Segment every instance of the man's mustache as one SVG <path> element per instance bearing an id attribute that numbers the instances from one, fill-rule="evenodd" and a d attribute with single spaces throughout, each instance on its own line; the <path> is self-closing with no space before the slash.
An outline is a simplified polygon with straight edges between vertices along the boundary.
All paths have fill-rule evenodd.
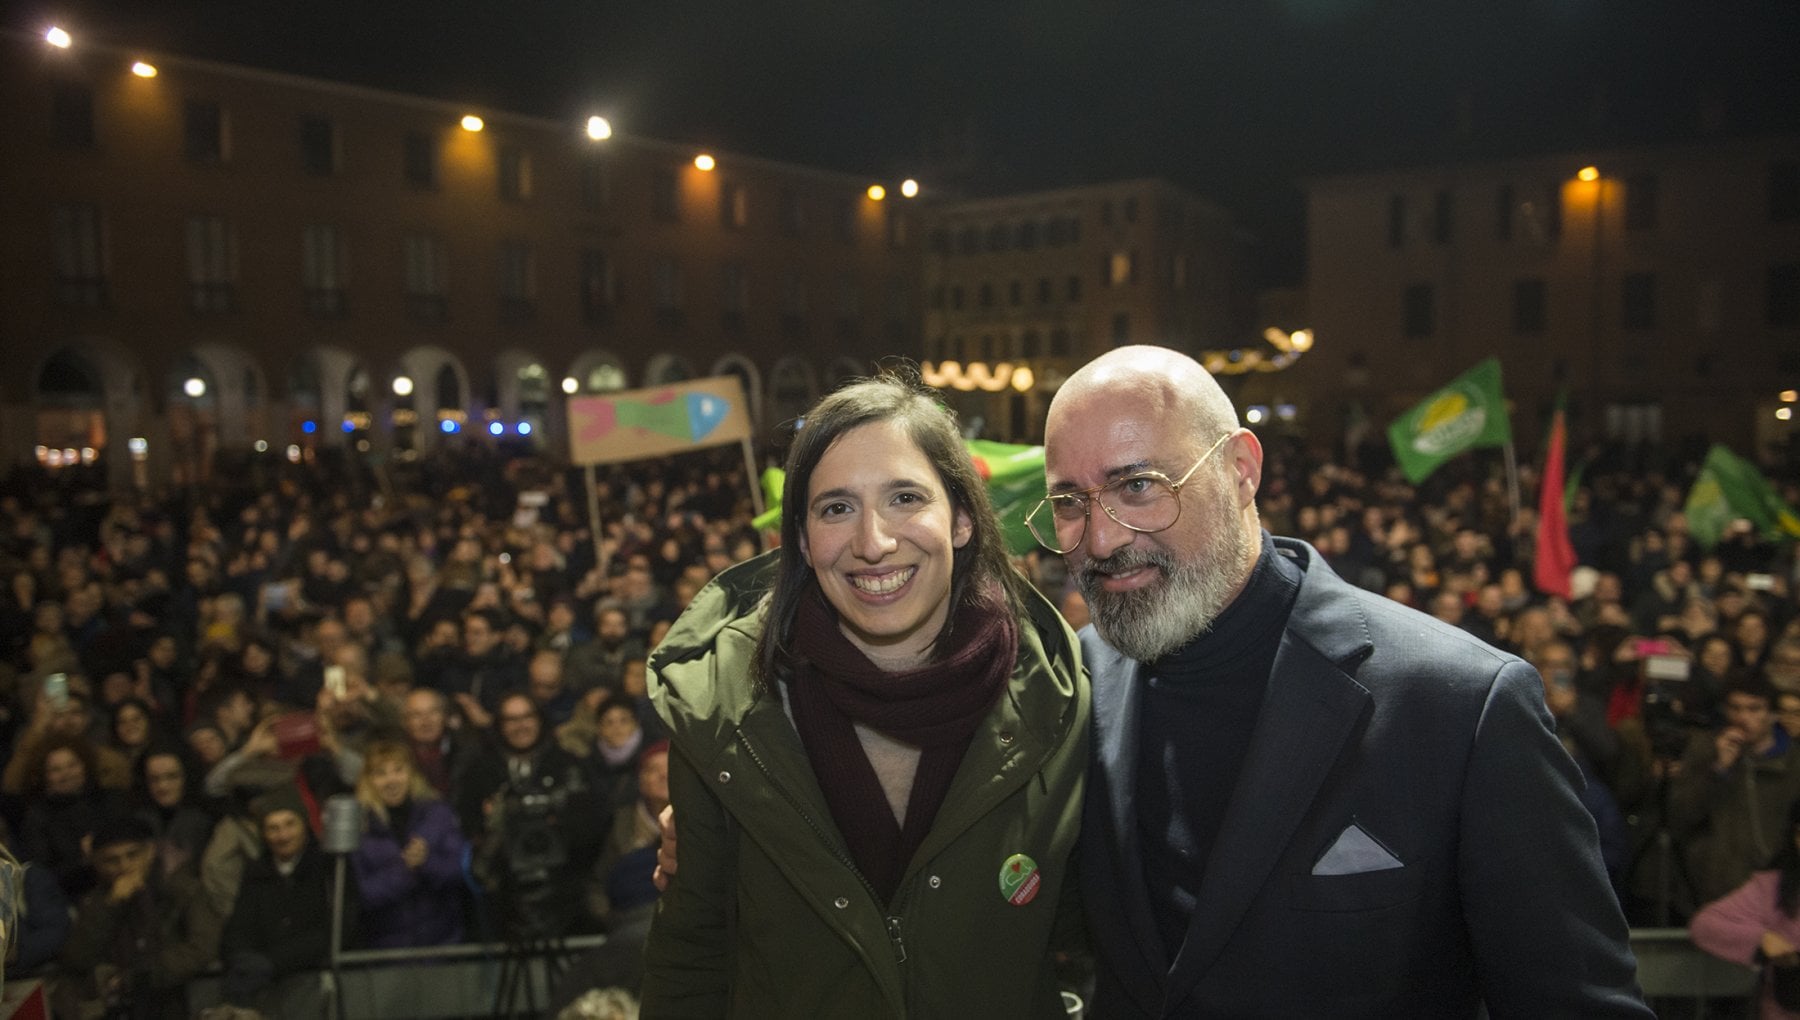
<path id="1" fill-rule="evenodd" d="M 1162 551 L 1142 549 L 1127 545 L 1105 559 L 1088 559 L 1078 571 L 1078 582 L 1085 590 L 1098 588 L 1101 576 L 1124 573 L 1146 566 L 1155 566 L 1168 576 L 1176 566 L 1172 556 Z"/>

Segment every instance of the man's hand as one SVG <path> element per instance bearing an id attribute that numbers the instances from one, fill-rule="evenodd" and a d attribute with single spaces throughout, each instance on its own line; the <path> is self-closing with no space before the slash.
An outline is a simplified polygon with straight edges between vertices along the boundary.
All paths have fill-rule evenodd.
<path id="1" fill-rule="evenodd" d="M 114 904 L 122 903 L 128 900 L 144 887 L 147 871 L 143 869 L 134 868 L 117 877 L 108 893 L 108 902 Z"/>
<path id="2" fill-rule="evenodd" d="M 454 695 L 456 701 L 470 725 L 480 729 L 487 729 L 491 728 L 493 721 L 492 715 L 486 710 L 474 696 L 466 692 L 460 692 Z"/>
<path id="3" fill-rule="evenodd" d="M 415 870 L 423 865 L 427 858 L 429 849 L 422 837 L 415 835 L 407 843 L 401 851 L 402 860 L 408 868 Z"/>
<path id="4" fill-rule="evenodd" d="M 658 818 L 661 836 L 657 857 L 657 866 L 653 874 L 653 882 L 659 891 L 666 891 L 668 884 L 675 876 L 678 869 L 677 850 L 677 837 L 673 805 L 668 805 L 660 812 Z"/>
<path id="5" fill-rule="evenodd" d="M 1715 738 L 1716 757 L 1714 765 L 1715 771 L 1721 774 L 1731 769 L 1738 761 L 1741 756 L 1745 742 L 1746 736 L 1738 727 L 1726 727 Z"/>
<path id="6" fill-rule="evenodd" d="M 241 748 L 246 755 L 254 757 L 268 757 L 276 755 L 279 750 L 279 743 L 273 729 L 276 717 L 271 715 L 258 723 Z"/>
<path id="7" fill-rule="evenodd" d="M 1761 938 L 1760 946 L 1763 954 L 1770 962 L 1785 966 L 1789 966 L 1800 963 L 1800 949 L 1778 934 L 1772 931 L 1765 931 Z"/>

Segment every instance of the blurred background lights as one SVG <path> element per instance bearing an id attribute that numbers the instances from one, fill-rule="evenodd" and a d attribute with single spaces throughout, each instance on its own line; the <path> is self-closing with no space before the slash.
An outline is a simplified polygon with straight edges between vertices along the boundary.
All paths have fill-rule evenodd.
<path id="1" fill-rule="evenodd" d="M 256 452 L 260 453 L 264 453 L 268 451 L 269 445 L 267 441 L 258 439 L 253 445 Z"/>
<path id="2" fill-rule="evenodd" d="M 67 49 L 72 45 L 72 37 L 66 30 L 57 26 L 52 26 L 46 32 L 44 37 L 47 43 L 55 47 Z"/>
<path id="3" fill-rule="evenodd" d="M 459 431 L 459 425 L 455 420 L 449 419 L 445 419 L 439 422 L 440 431 L 446 434 L 453 434 Z"/>
<path id="4" fill-rule="evenodd" d="M 301 460 L 302 452 L 300 446 L 291 443 L 286 450 L 287 459 L 292 463 L 297 463 Z"/>
<path id="5" fill-rule="evenodd" d="M 709 172 L 715 169 L 716 163 L 714 157 L 709 154 L 701 153 L 694 158 L 693 165 L 698 169 L 705 172 Z"/>
<path id="6" fill-rule="evenodd" d="M 190 377 L 183 383 L 183 392 L 191 398 L 198 399 L 206 394 L 206 383 L 198 377 Z"/>
<path id="7" fill-rule="evenodd" d="M 597 141 L 611 138 L 613 131 L 610 122 L 603 116 L 590 116 L 586 124 L 586 132 L 589 138 Z"/>
<path id="8" fill-rule="evenodd" d="M 472 114 L 463 116 L 460 122 L 461 126 L 465 131 L 474 132 L 478 132 L 482 131 L 485 125 L 481 117 Z"/>
<path id="9" fill-rule="evenodd" d="M 392 388 L 395 395 L 403 397 L 410 396 L 414 391 L 414 382 L 409 376 L 401 375 L 393 379 Z"/>
<path id="10" fill-rule="evenodd" d="M 316 421 L 310 420 L 304 420 L 301 424 L 301 429 L 303 433 L 309 435 L 315 433 L 317 429 L 317 425 Z"/>
<path id="11" fill-rule="evenodd" d="M 1775 410 L 1775 416 L 1778 420 L 1785 421 L 1791 420 L 1793 413 L 1793 408 L 1784 406 Z"/>
<path id="12" fill-rule="evenodd" d="M 1793 389 L 1787 389 L 1780 392 L 1779 399 L 1785 403 L 1794 403 L 1800 400 L 1800 392 Z"/>
<path id="13" fill-rule="evenodd" d="M 1580 169 L 1577 174 L 1578 179 L 1584 182 L 1592 182 L 1598 180 L 1600 176 L 1600 172 L 1596 166 L 1589 165 Z"/>
<path id="14" fill-rule="evenodd" d="M 1249 407 L 1246 411 L 1245 416 L 1246 422 L 1251 425 L 1260 424 L 1267 419 L 1268 413 L 1267 408 L 1259 405 Z"/>
<path id="15" fill-rule="evenodd" d="M 576 394 L 579 388 L 579 381 L 575 378 L 570 376 L 564 378 L 561 383 L 562 390 L 565 394 L 572 395 Z"/>
<path id="16" fill-rule="evenodd" d="M 143 61 L 133 62 L 131 68 L 131 72 L 138 77 L 147 79 L 156 77 L 158 72 L 155 66 Z"/>
<path id="17" fill-rule="evenodd" d="M 909 178 L 903 181 L 900 187 L 902 196 L 908 198 L 915 198 L 919 193 L 920 187 L 917 181 Z"/>
<path id="18" fill-rule="evenodd" d="M 505 430 L 504 424 L 499 421 L 494 421 L 489 424 L 488 429 L 491 435 L 498 436 L 502 435 Z"/>
<path id="19" fill-rule="evenodd" d="M 147 439 L 143 437 L 133 437 L 128 440 L 127 446 L 130 453 L 135 456 L 141 456 L 147 453 L 148 447 Z"/>
<path id="20" fill-rule="evenodd" d="M 886 196 L 886 188 L 879 184 L 872 184 L 867 190 L 867 194 L 870 199 L 878 202 L 884 200 Z"/>
<path id="21" fill-rule="evenodd" d="M 532 431 L 532 427 L 530 422 L 521 420 L 517 425 L 516 431 L 520 435 L 530 435 Z"/>
<path id="22" fill-rule="evenodd" d="M 346 433 L 350 433 L 355 431 L 356 425 L 350 418 L 346 417 L 341 426 L 341 430 Z"/>

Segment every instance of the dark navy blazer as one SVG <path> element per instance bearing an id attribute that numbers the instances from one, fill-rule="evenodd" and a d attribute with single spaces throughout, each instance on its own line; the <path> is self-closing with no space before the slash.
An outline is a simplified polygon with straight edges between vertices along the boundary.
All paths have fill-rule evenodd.
<path id="1" fill-rule="evenodd" d="M 1081 849 L 1084 904 L 1100 967 L 1093 1017 L 1292 1016 L 1368 1017 L 1475 1016 L 1484 1001 L 1493 1017 L 1652 1016 L 1639 997 L 1626 926 L 1602 866 L 1594 824 L 1576 796 L 1580 776 L 1555 736 L 1538 676 L 1528 665 L 1446 624 L 1345 583 L 1304 542 L 1276 538 L 1276 548 L 1306 572 L 1275 662 L 1246 759 L 1210 856 L 1187 937 L 1171 960 L 1158 933 L 1146 892 L 1133 807 L 1142 665 L 1109 648 L 1089 626 L 1079 636 L 1093 684 L 1095 741 Z M 1402 865 L 1365 870 L 1322 861 L 1352 823 Z"/>

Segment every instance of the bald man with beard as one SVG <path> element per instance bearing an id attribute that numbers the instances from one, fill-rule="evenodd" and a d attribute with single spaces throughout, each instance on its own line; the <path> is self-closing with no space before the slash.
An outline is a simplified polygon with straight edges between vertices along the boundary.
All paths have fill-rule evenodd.
<path id="1" fill-rule="evenodd" d="M 1602 866 L 1594 826 L 1576 794 L 1579 775 L 1557 739 L 1532 667 L 1452 627 L 1341 581 L 1309 544 L 1265 533 L 1255 508 L 1264 452 L 1215 381 L 1191 358 L 1159 347 L 1125 347 L 1099 357 L 1072 376 L 1052 401 L 1046 429 L 1047 500 L 1029 518 L 1041 542 L 1065 556 L 1093 621 L 1080 635 L 1094 690 L 1095 757 L 1086 799 L 1081 860 L 1087 919 L 1100 965 L 1092 1017 L 1304 1016 L 1477 1016 L 1484 1004 L 1492 1017 L 1645 1016 L 1626 927 Z"/>

